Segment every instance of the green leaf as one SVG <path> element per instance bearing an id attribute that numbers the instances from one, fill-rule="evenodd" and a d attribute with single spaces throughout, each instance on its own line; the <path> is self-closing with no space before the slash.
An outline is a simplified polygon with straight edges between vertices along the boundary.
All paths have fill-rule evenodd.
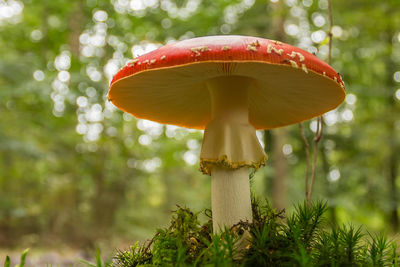
<path id="1" fill-rule="evenodd" d="M 96 250 L 96 255 L 97 267 L 102 267 L 102 262 L 100 249 L 98 247 Z"/>
<path id="2" fill-rule="evenodd" d="M 20 260 L 20 264 L 18 264 L 14 267 L 24 267 L 26 260 L 26 256 L 29 251 L 29 248 L 28 248 L 24 250 L 21 255 Z"/>
<path id="3" fill-rule="evenodd" d="M 324 45 L 328 44 L 330 39 L 329 36 L 329 34 L 318 46 L 318 47 L 322 47 Z"/>
<path id="4" fill-rule="evenodd" d="M 91 267 L 96 267 L 96 265 L 94 265 L 94 264 L 83 259 L 80 259 L 79 261 L 84 264 Z"/>
<path id="5" fill-rule="evenodd" d="M 6 256 L 6 261 L 5 259 L 4 267 L 10 267 L 10 257 L 8 256 Z"/>

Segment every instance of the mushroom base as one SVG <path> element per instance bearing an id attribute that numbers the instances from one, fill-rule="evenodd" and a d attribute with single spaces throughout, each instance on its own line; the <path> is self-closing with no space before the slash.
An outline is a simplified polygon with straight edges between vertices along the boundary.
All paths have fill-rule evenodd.
<path id="1" fill-rule="evenodd" d="M 252 222 L 252 215 L 249 176 L 249 169 L 246 167 L 240 168 L 235 170 L 221 167 L 215 167 L 212 169 L 211 182 L 212 216 L 213 216 L 213 232 L 217 233 L 224 230 L 225 227 L 230 227 L 239 222 L 240 221 L 245 221 Z"/>

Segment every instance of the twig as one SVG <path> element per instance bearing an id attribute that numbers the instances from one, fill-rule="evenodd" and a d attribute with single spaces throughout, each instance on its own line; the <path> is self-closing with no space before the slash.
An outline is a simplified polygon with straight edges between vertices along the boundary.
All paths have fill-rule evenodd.
<path id="1" fill-rule="evenodd" d="M 302 123 L 300 123 L 298 124 L 300 133 L 305 146 L 306 156 L 306 164 L 305 183 L 305 192 L 306 200 L 308 197 L 309 191 L 309 176 L 310 158 L 309 143 L 305 135 L 303 128 Z"/>
<path id="2" fill-rule="evenodd" d="M 306 188 L 306 193 L 305 191 L 307 207 L 311 204 L 311 200 L 316 173 L 317 156 L 318 150 L 318 144 L 322 137 L 323 131 L 323 116 L 319 116 L 317 120 L 317 128 L 313 142 L 313 156 L 311 176 L 311 181 L 308 185 L 309 159 L 309 147 L 307 139 L 305 138 L 303 130 L 301 124 L 299 124 L 300 132 L 306 147 L 307 164 L 306 169 L 306 176 L 305 180 Z M 327 0 L 328 2 L 329 29 L 328 35 L 329 39 L 328 62 L 329 66 L 331 64 L 332 46 L 332 39 L 333 35 L 332 32 L 333 22 L 332 11 L 331 0 Z"/>
<path id="3" fill-rule="evenodd" d="M 322 116 L 321 116 L 317 118 L 317 128 L 314 139 L 313 140 L 313 160 L 312 165 L 311 182 L 309 187 L 309 191 L 306 199 L 307 201 L 307 205 L 309 206 L 311 202 L 311 199 L 313 190 L 313 186 L 315 181 L 316 171 L 316 167 L 318 151 L 318 144 L 322 137 L 323 129 L 323 120 Z"/>

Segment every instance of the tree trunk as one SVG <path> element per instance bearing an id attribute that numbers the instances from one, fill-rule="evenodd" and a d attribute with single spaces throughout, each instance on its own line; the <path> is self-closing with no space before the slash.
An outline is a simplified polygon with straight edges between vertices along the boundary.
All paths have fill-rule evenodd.
<path id="1" fill-rule="evenodd" d="M 389 158 L 389 177 L 390 199 L 391 208 L 390 215 L 390 221 L 394 232 L 397 232 L 399 229 L 399 225 L 398 204 L 398 194 L 396 184 L 396 180 L 398 172 L 398 157 L 396 153 L 399 153 L 393 148 L 392 148 L 390 157 Z M 394 137 L 394 129 L 392 129 L 392 137 Z"/>
<path id="2" fill-rule="evenodd" d="M 273 140 L 272 149 L 272 164 L 274 171 L 274 177 L 271 181 L 271 188 L 272 204 L 274 208 L 281 209 L 285 208 L 286 205 L 287 191 L 288 163 L 282 149 L 287 139 L 287 128 L 280 128 L 278 129 L 271 130 L 272 140 Z M 272 29 L 275 29 L 271 33 L 270 38 L 276 39 L 280 41 L 285 41 L 284 26 L 285 19 L 287 10 L 282 0 L 274 5 L 274 13 L 278 15 L 273 18 L 272 25 Z M 266 143 L 265 146 L 271 145 Z"/>
<path id="3" fill-rule="evenodd" d="M 396 233 L 399 228 L 398 199 L 398 192 L 396 184 L 398 173 L 399 158 L 398 154 L 399 152 L 398 145 L 396 141 L 396 127 L 395 125 L 397 117 L 393 116 L 389 116 L 386 121 L 388 132 L 389 145 L 390 151 L 388 155 L 388 160 L 387 171 L 388 179 L 390 211 L 389 214 L 392 228 Z M 386 61 L 387 71 L 386 75 L 387 79 L 386 81 L 388 92 L 388 108 L 389 114 L 395 114 L 396 104 L 393 95 L 393 89 L 397 87 L 393 79 L 393 74 L 397 69 L 396 64 L 393 60 L 393 48 L 392 39 L 395 35 L 395 31 L 392 26 L 395 23 L 388 23 L 386 34 L 387 38 L 386 42 L 388 47 L 388 56 Z M 393 10 L 386 10 L 390 20 L 394 18 Z"/>
<path id="4" fill-rule="evenodd" d="M 276 129 L 272 132 L 274 141 L 272 155 L 273 159 L 274 177 L 272 184 L 272 203 L 275 208 L 279 210 L 284 209 L 286 206 L 287 186 L 288 168 L 287 160 L 284 154 L 282 149 L 285 142 L 287 138 L 287 128 L 279 128 L 281 129 Z"/>

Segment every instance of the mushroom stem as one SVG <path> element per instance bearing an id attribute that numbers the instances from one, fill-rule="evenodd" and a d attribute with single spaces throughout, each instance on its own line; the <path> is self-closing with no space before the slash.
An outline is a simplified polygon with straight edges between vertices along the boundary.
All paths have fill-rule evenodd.
<path id="1" fill-rule="evenodd" d="M 251 156 L 254 147 L 260 147 L 254 128 L 249 122 L 248 95 L 248 89 L 252 82 L 252 79 L 238 76 L 224 76 L 211 79 L 207 81 L 207 86 L 210 92 L 212 107 L 211 113 L 212 117 L 205 130 L 202 152 L 202 157 L 211 152 L 218 157 L 210 168 L 212 189 L 211 188 L 213 223 L 213 232 L 217 233 L 224 230 L 225 226 L 229 228 L 240 221 L 252 221 L 251 199 L 250 195 L 249 168 L 251 165 Z"/>
<path id="2" fill-rule="evenodd" d="M 213 232 L 217 233 L 224 230 L 225 226 L 229 228 L 240 221 L 245 221 L 252 222 L 252 215 L 249 178 L 249 171 L 248 167 L 244 167 L 237 169 L 230 169 L 217 166 L 212 169 L 211 180 L 211 195 L 212 205 L 213 227 Z"/>

